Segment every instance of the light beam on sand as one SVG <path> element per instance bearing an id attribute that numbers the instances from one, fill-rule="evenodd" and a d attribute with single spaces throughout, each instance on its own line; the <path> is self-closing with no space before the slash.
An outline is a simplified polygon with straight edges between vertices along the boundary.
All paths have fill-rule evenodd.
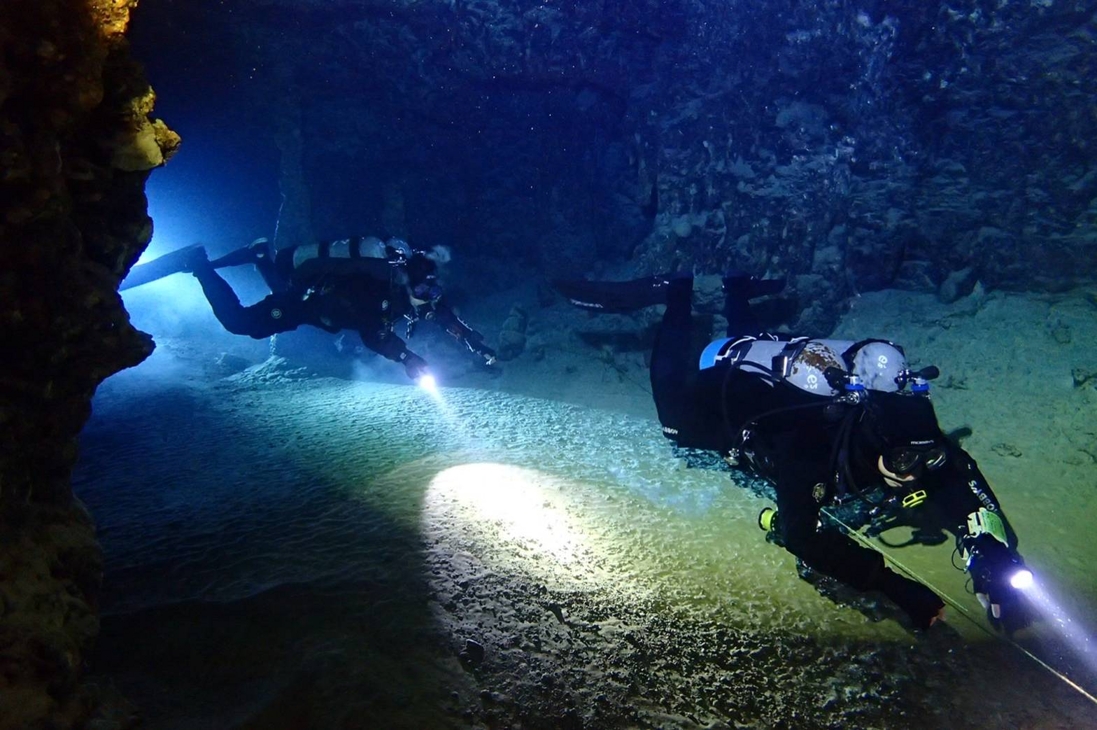
<path id="1" fill-rule="evenodd" d="M 468 511 L 471 519 L 477 523 L 487 523 L 501 531 L 500 538 L 531 548 L 539 555 L 548 555 L 563 564 L 571 563 L 587 551 L 586 540 L 578 524 L 567 513 L 564 502 L 551 477 L 520 467 L 494 463 L 473 463 L 452 467 L 437 474 L 431 482 L 426 498 L 428 504 L 454 502 Z"/>

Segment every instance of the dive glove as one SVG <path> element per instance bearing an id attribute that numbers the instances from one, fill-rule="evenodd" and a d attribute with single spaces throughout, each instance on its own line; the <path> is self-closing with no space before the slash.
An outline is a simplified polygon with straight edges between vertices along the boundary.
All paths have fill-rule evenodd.
<path id="1" fill-rule="evenodd" d="M 483 343 L 483 335 L 475 330 L 471 330 L 465 337 L 465 344 L 470 351 L 475 354 L 484 359 L 487 365 L 493 365 L 496 361 L 496 352 L 492 349 Z"/>
<path id="2" fill-rule="evenodd" d="M 927 629 L 943 616 L 944 602 L 930 589 L 918 582 L 907 578 L 885 567 L 877 583 L 877 587 L 909 616 L 915 628 Z"/>
<path id="3" fill-rule="evenodd" d="M 429 373 L 429 369 L 427 363 L 423 358 L 413 353 L 409 352 L 403 360 L 406 373 L 411 380 L 417 381 L 423 376 Z"/>
<path id="4" fill-rule="evenodd" d="M 963 539 L 963 548 L 966 559 L 966 570 L 971 576 L 976 596 L 988 613 L 993 622 L 1005 621 L 1013 628 L 1019 628 L 1028 622 L 1024 615 L 1021 591 L 1023 587 L 1019 581 L 1026 579 L 1031 580 L 1031 575 L 1024 566 L 1024 562 L 1020 555 L 991 535 L 983 534 Z"/>
<path id="5" fill-rule="evenodd" d="M 474 347 L 470 347 L 473 353 L 483 358 L 486 365 L 493 365 L 497 360 L 495 351 L 484 345 L 480 344 Z"/>

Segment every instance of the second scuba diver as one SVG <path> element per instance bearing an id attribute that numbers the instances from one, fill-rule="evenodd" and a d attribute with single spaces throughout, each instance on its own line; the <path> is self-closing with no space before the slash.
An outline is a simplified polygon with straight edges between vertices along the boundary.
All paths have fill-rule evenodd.
<path id="1" fill-rule="evenodd" d="M 211 262 L 200 245 L 182 253 L 182 269 L 195 275 L 218 320 L 229 332 L 259 339 L 309 325 L 334 333 L 346 329 L 356 330 L 365 346 L 384 357 L 403 364 L 407 375 L 417 382 L 430 371 L 425 360 L 407 348 L 406 342 L 393 331 L 399 322 L 406 322 L 409 337 L 419 321 L 433 321 L 488 365 L 495 363 L 495 352 L 483 342 L 483 336 L 464 322 L 442 301 L 443 291 L 438 283 L 436 255 L 413 249 L 397 238 L 385 242 L 372 236 L 288 247 L 274 251 L 266 238 Z M 272 293 L 256 304 L 244 307 L 228 283 L 217 273 L 216 268 L 254 263 Z"/>
<path id="2" fill-rule="evenodd" d="M 655 304 L 666 304 L 651 358 L 650 379 L 663 434 L 680 447 L 715 451 L 731 464 L 763 477 L 773 484 L 778 510 L 764 510 L 758 521 L 774 540 L 809 567 L 861 591 L 880 591 L 906 613 L 915 627 L 928 628 L 943 616 L 944 602 L 929 588 L 888 568 L 879 552 L 863 546 L 823 519 L 823 508 L 857 499 L 870 503 L 875 512 L 936 512 L 937 522 L 954 535 L 957 549 L 978 597 L 996 625 L 1013 628 L 1026 623 L 1019 583 L 1030 576 L 1017 550 L 1017 539 L 988 483 L 971 456 L 941 432 L 928 392 L 928 380 L 937 376 L 936 368 L 910 371 L 901 347 L 879 339 L 854 342 L 763 335 L 748 301 L 780 290 L 784 283 L 738 275 L 723 279 L 728 337 L 703 346 L 694 343 L 692 328 L 692 276 L 659 276 L 627 282 L 560 281 L 555 285 L 574 305 L 595 312 L 624 312 Z"/>

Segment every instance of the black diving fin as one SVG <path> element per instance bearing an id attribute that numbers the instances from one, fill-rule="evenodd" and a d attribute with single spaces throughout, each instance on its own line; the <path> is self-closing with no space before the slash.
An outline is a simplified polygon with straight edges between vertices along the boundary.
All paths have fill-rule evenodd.
<path id="1" fill-rule="evenodd" d="M 578 280 L 553 280 L 553 286 L 575 306 L 591 311 L 613 313 L 626 313 L 657 304 L 665 304 L 667 300 L 667 289 L 672 279 L 667 276 L 653 276 L 635 280 L 618 282 Z"/>
<path id="2" fill-rule="evenodd" d="M 184 247 L 163 255 L 151 261 L 134 266 L 120 284 L 119 291 L 129 289 L 156 281 L 172 274 L 183 272 L 194 255 L 195 250 L 202 248 L 201 244 L 196 244 Z"/>

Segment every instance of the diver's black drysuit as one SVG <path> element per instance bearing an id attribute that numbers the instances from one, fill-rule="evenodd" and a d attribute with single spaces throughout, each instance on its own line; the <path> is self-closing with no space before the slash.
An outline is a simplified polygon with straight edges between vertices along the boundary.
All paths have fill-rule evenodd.
<path id="1" fill-rule="evenodd" d="M 411 299 L 404 255 L 391 251 L 389 259 L 333 261 L 320 257 L 322 265 L 295 272 L 292 266 L 294 248 L 281 249 L 277 256 L 277 264 L 253 249 L 240 249 L 215 264 L 234 257 L 227 265 L 254 262 L 273 293 L 256 304 L 243 307 L 234 291 L 209 262 L 191 266 L 216 317 L 229 332 L 259 339 L 309 325 L 334 333 L 346 329 L 357 331 L 364 345 L 387 359 L 406 364 L 410 376 L 415 377 L 425 366 L 425 362 L 407 348 L 406 343 L 393 331 L 397 322 L 404 320 L 411 326 L 421 319 L 435 322 L 472 352 L 490 362 L 494 361 L 494 352 L 483 343 L 483 337 L 465 323 L 440 300 L 440 291 L 432 284 L 417 305 Z"/>
<path id="2" fill-rule="evenodd" d="M 874 453 L 842 438 L 856 414 L 835 413 L 834 398 L 812 394 L 784 380 L 760 377 L 757 372 L 730 364 L 730 359 L 707 368 L 699 368 L 700 347 L 692 341 L 691 306 L 692 278 L 670 281 L 666 311 L 657 334 L 650 369 L 652 389 L 664 435 L 681 446 L 738 455 L 742 464 L 774 483 L 778 507 L 778 541 L 810 567 L 861 590 L 880 589 L 905 609 L 918 625 L 929 621 L 944 604 L 931 600 L 927 590 L 886 569 L 882 556 L 833 529 L 820 529 L 820 510 L 835 501 L 882 484 Z M 967 517 L 982 507 L 1001 516 L 1000 505 L 972 457 L 941 434 L 934 418 L 933 425 L 948 456 L 942 468 L 924 474 L 917 487 L 926 491 L 926 501 L 914 509 L 938 511 L 937 523 L 946 526 L 959 540 L 970 539 Z M 745 296 L 728 291 L 729 337 L 759 333 Z M 1016 547 L 1016 536 L 1006 524 L 1010 551 Z"/>

